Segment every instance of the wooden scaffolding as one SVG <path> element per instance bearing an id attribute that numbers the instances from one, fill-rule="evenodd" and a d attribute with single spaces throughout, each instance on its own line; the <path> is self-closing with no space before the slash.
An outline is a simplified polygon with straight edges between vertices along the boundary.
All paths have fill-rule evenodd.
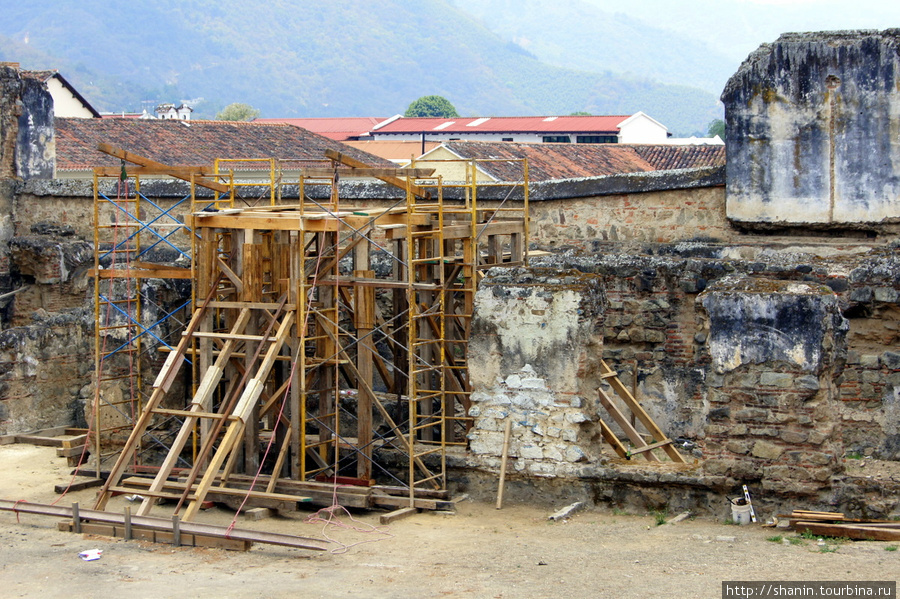
<path id="1" fill-rule="evenodd" d="M 234 208 L 235 176 L 223 177 L 218 164 L 205 183 L 228 187 L 211 197 L 195 192 L 200 173 L 192 173 L 192 235 L 193 312 L 178 344 L 171 347 L 130 434 L 98 497 L 97 508 L 104 509 L 112 493 L 125 491 L 145 497 L 137 515 L 147 515 L 159 499 L 176 500 L 186 522 L 193 519 L 204 500 L 217 499 L 240 505 L 290 509 L 305 500 L 329 505 L 339 492 L 341 504 L 359 507 L 447 507 L 447 455 L 453 446 L 465 446 L 471 390 L 466 369 L 467 341 L 479 271 L 490 266 L 524 264 L 527 258 L 528 214 L 527 164 L 522 163 L 523 181 L 495 187 L 491 202 L 480 202 L 476 162 L 468 163 L 465 182 L 448 184 L 424 169 L 371 169 L 339 153 L 329 151 L 330 168 L 298 168 L 299 203 L 281 205 L 280 175 L 267 200 L 251 207 Z M 175 419 L 181 424 L 153 479 L 135 477 L 134 458 L 149 428 L 162 419 Z M 378 208 L 345 204 L 340 197 L 340 178 L 373 176 L 404 190 L 399 200 Z M 182 406 L 171 407 L 170 389 L 190 371 L 193 393 Z"/>

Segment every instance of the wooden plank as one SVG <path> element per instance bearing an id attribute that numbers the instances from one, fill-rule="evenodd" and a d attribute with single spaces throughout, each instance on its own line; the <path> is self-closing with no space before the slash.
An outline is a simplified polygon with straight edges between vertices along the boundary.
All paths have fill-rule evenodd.
<path id="1" fill-rule="evenodd" d="M 427 168 L 338 168 L 339 169 L 321 167 L 299 168 L 299 176 L 314 178 L 332 178 L 335 174 L 342 178 L 365 177 L 369 178 L 390 177 L 404 177 L 421 178 L 430 177 L 437 169 Z"/>
<path id="2" fill-rule="evenodd" d="M 261 507 L 257 507 L 245 510 L 244 510 L 243 514 L 246 520 L 257 521 L 267 519 L 275 515 L 277 512 L 269 508 Z"/>
<path id="3" fill-rule="evenodd" d="M 809 519 L 820 518 L 843 520 L 845 519 L 845 514 L 838 512 L 827 512 L 803 510 L 794 510 L 789 517 L 797 517 Z"/>
<path id="4" fill-rule="evenodd" d="M 382 515 L 378 518 L 381 525 L 387 525 L 393 522 L 410 516 L 418 513 L 418 509 L 407 506 Z"/>
<path id="5" fill-rule="evenodd" d="M 204 535 L 181 534 L 181 546 L 213 548 L 236 551 L 248 551 L 252 546 L 252 542 L 245 540 L 240 540 L 212 537 Z M 80 532 L 87 534 L 129 539 L 124 525 L 92 523 L 82 523 Z M 162 544 L 172 544 L 172 534 L 159 531 L 145 529 L 138 527 L 132 527 L 130 539 Z M 73 523 L 68 521 L 59 521 L 57 527 L 61 532 L 73 532 Z"/>
<path id="6" fill-rule="evenodd" d="M 215 168 L 200 166 L 184 166 L 172 167 L 166 166 L 163 168 L 145 166 L 145 167 L 126 166 L 126 173 L 128 177 L 148 175 L 169 175 L 173 170 L 189 176 L 193 174 L 201 176 L 215 176 Z M 93 172 L 101 177 L 121 177 L 122 167 L 94 167 Z"/>
<path id="7" fill-rule="evenodd" d="M 171 177 L 187 181 L 192 181 L 196 184 L 219 192 L 224 193 L 231 191 L 230 187 L 212 180 L 197 176 L 192 173 L 186 173 L 175 167 L 163 164 L 106 143 L 100 143 L 97 150 L 123 160 L 137 164 L 141 166 L 159 169 L 168 169 L 166 173 Z"/>
<path id="8" fill-rule="evenodd" d="M 320 551 L 325 550 L 329 541 L 314 538 L 234 528 L 189 522 L 180 522 L 181 534 L 197 534 L 221 538 L 229 538 Z M 9 500 L 0 500 L 0 510 L 21 513 L 67 518 L 73 518 L 73 509 L 69 507 L 17 502 Z M 125 515 L 97 510 L 90 510 L 81 508 L 79 512 L 80 518 L 85 521 L 124 525 Z M 145 516 L 131 516 L 132 527 L 166 532 L 172 530 L 172 520 L 168 518 L 157 518 Z"/>
<path id="9" fill-rule="evenodd" d="M 81 455 L 84 451 L 84 444 L 79 446 L 71 447 L 68 448 L 64 447 L 57 447 L 56 452 L 57 457 L 73 457 Z"/>
<path id="10" fill-rule="evenodd" d="M 598 389 L 598 392 L 601 404 L 612 417 L 615 422 L 619 425 L 633 444 L 639 448 L 647 445 L 640 433 L 631 425 L 630 421 L 625 415 L 613 402 L 602 389 Z M 648 461 L 659 461 L 657 457 L 650 452 L 643 454 Z"/>
<path id="11" fill-rule="evenodd" d="M 101 269 L 99 272 L 94 269 L 89 270 L 90 276 L 98 276 L 102 279 L 116 279 L 120 278 L 135 279 L 160 278 L 177 279 L 191 279 L 192 275 L 189 269 L 185 269 L 173 267 L 161 267 L 150 269 Z"/>
<path id="12" fill-rule="evenodd" d="M 665 439 L 665 440 L 643 446 L 638 448 L 630 449 L 628 453 L 632 456 L 646 452 L 658 448 L 662 447 L 673 442 L 671 439 Z"/>
<path id="13" fill-rule="evenodd" d="M 373 506 L 380 507 L 393 507 L 397 508 L 404 507 L 414 507 L 419 509 L 432 510 L 454 510 L 456 505 L 453 501 L 449 501 L 422 498 L 416 497 L 412 506 L 410 506 L 410 497 L 405 497 L 385 495 L 377 493 L 373 493 L 371 497 L 371 502 Z"/>
<path id="14" fill-rule="evenodd" d="M 651 435 L 654 440 L 662 440 L 668 438 L 650 417 L 624 384 L 616 376 L 608 379 L 610 385 L 624 402 L 631 411 Z M 671 443 L 662 447 L 665 452 L 674 462 L 685 463 L 684 459 Z M 601 360 L 601 374 L 614 372 L 607 364 L 604 360 Z M 652 455 L 651 452 L 645 455 Z"/>
<path id="15" fill-rule="evenodd" d="M 611 429 L 602 419 L 598 419 L 600 424 L 601 434 L 605 441 L 611 445 L 619 457 L 628 459 L 628 451 Z"/>
<path id="16" fill-rule="evenodd" d="M 16 435 L 16 439 L 18 443 L 35 445 L 39 446 L 62 447 L 62 439 L 59 437 L 52 437 L 37 435 Z"/>
<path id="17" fill-rule="evenodd" d="M 80 480 L 75 480 L 70 483 L 64 484 L 59 484 L 54 486 L 54 493 L 61 494 L 67 492 L 74 492 L 102 485 L 104 481 L 102 478 L 83 478 Z"/>
<path id="18" fill-rule="evenodd" d="M 798 521 L 794 526 L 795 530 L 802 533 L 807 531 L 813 534 L 841 538 L 847 538 L 858 540 L 900 541 L 900 529 L 866 526 L 862 524 L 833 524 L 811 521 Z"/>

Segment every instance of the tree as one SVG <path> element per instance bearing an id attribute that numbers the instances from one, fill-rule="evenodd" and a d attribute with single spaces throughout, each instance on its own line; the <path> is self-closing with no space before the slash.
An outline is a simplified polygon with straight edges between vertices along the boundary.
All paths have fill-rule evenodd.
<path id="1" fill-rule="evenodd" d="M 707 133 L 709 137 L 715 137 L 717 134 L 724 141 L 726 137 L 726 131 L 725 124 L 724 120 L 720 119 L 713 119 L 709 124 Z"/>
<path id="2" fill-rule="evenodd" d="M 232 103 L 221 110 L 216 116 L 216 120 L 231 121 L 250 121 L 258 117 L 261 112 L 257 109 L 253 108 L 251 105 L 243 103 Z"/>
<path id="3" fill-rule="evenodd" d="M 404 114 L 405 117 L 437 117 L 450 118 L 459 116 L 454 106 L 445 97 L 434 95 L 424 96 L 411 103 Z"/>
<path id="4" fill-rule="evenodd" d="M 582 111 L 577 111 L 569 114 L 569 116 L 593 116 L 590 112 Z"/>

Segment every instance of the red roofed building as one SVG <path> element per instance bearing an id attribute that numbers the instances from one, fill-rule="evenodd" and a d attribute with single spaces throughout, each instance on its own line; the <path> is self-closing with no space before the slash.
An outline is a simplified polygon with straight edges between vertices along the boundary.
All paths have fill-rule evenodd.
<path id="1" fill-rule="evenodd" d="M 546 143 L 666 143 L 668 132 L 665 126 L 643 113 L 639 112 L 633 115 L 603 116 L 492 117 L 468 118 L 406 118 L 398 115 L 379 124 L 369 131 L 373 139 L 382 140 L 470 141 Z"/>
<path id="2" fill-rule="evenodd" d="M 258 118 L 253 121 L 257 123 L 287 124 L 302 128 L 337 141 L 353 141 L 369 135 L 368 131 L 386 119 L 371 117 L 347 117 L 343 118 Z"/>

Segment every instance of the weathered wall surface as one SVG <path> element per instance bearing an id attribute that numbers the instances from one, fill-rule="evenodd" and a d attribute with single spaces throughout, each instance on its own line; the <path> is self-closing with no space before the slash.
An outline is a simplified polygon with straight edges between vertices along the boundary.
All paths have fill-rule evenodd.
<path id="1" fill-rule="evenodd" d="M 811 495 L 830 487 L 831 477 L 841 470 L 842 447 L 836 381 L 844 362 L 847 323 L 840 313 L 837 297 L 829 287 L 820 284 L 747 277 L 726 277 L 707 288 L 697 300 L 705 315 L 708 334 L 701 357 L 709 356 L 705 391 L 708 409 L 704 443 L 704 472 L 760 481 L 764 493 Z"/>
<path id="2" fill-rule="evenodd" d="M 599 381 L 591 374 L 597 371 L 602 316 L 605 300 L 597 278 L 577 272 L 559 272 L 543 273 L 526 269 L 495 269 L 476 294 L 476 307 L 469 342 L 469 374 L 473 386 L 471 415 L 475 417 L 475 425 L 469 435 L 471 450 L 476 464 L 496 468 L 501 453 L 506 419 L 512 419 L 510 454 L 516 457 L 515 468 L 529 474 L 548 476 L 575 475 L 594 449 L 592 441 L 595 430 L 582 424 L 593 420 L 596 413 L 596 393 L 591 386 Z"/>
<path id="3" fill-rule="evenodd" d="M 736 235 L 725 217 L 724 204 L 725 187 L 720 186 L 704 188 L 617 194 L 558 200 L 533 201 L 530 205 L 532 239 L 540 246 L 548 248 L 571 247 L 591 250 L 597 242 L 615 241 L 632 242 L 671 242 L 689 239 L 712 239 L 725 241 Z"/>
<path id="4" fill-rule="evenodd" d="M 560 254 L 534 260 L 541 267 L 595 274 L 607 300 L 601 320 L 602 344 L 594 344 L 665 432 L 678 440 L 681 453 L 700 459 L 699 471 L 675 476 L 675 484 L 727 493 L 743 481 L 766 498 L 805 496 L 807 502 L 834 506 L 856 501 L 874 513 L 890 514 L 897 500 L 872 496 L 860 502 L 857 487 L 845 484 L 840 459 L 846 451 L 891 460 L 897 459 L 899 361 L 894 348 L 898 333 L 900 277 L 894 246 L 850 244 L 795 245 L 783 242 L 764 246 L 699 243 L 659 244 L 603 243 L 593 255 Z M 584 454 L 603 458 L 580 464 L 581 476 L 589 472 L 603 480 L 639 480 L 652 487 L 656 479 L 603 465 L 613 452 L 595 438 Z M 595 420 L 579 424 L 585 431 L 597 425 Z M 728 283 L 728 277 L 737 277 L 741 283 Z"/>
<path id="5" fill-rule="evenodd" d="M 90 310 L 72 310 L 63 314 L 36 313 L 29 325 L 10 328 L 0 332 L 0 435 L 32 431 L 55 426 L 83 424 L 86 400 L 90 395 L 90 380 L 93 369 L 93 316 Z"/>
<path id="6" fill-rule="evenodd" d="M 0 66 L 0 180 L 14 179 L 16 172 L 15 160 L 19 118 L 22 113 L 21 88 L 22 84 L 17 65 L 3 62 Z"/>
<path id="7" fill-rule="evenodd" d="M 20 179 L 42 178 L 49 179 L 55 175 L 55 140 L 53 99 L 44 82 L 29 78 L 22 78 L 21 98 L 23 109 L 19 118 L 16 148 L 16 174 Z"/>
<path id="8" fill-rule="evenodd" d="M 890 221 L 900 217 L 900 30 L 787 34 L 753 52 L 728 83 L 721 97 L 726 109 L 727 141 L 727 217 L 739 222 L 845 225 Z"/>

